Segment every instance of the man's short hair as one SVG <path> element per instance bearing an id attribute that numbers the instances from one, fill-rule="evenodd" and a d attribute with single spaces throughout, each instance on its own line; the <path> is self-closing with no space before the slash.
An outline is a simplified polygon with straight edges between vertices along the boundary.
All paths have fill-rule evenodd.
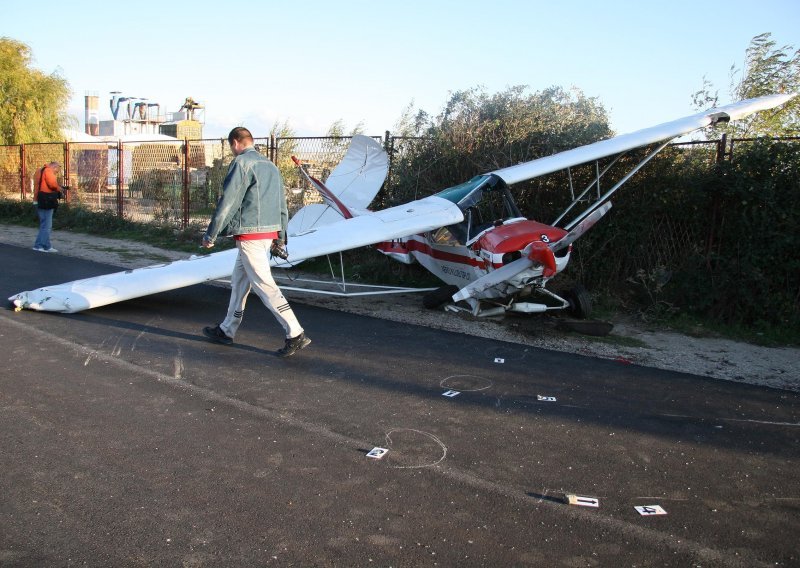
<path id="1" fill-rule="evenodd" d="M 241 127 L 237 127 L 232 129 L 228 136 L 228 141 L 231 145 L 235 139 L 240 142 L 253 142 L 253 137 L 251 133 L 247 128 Z"/>

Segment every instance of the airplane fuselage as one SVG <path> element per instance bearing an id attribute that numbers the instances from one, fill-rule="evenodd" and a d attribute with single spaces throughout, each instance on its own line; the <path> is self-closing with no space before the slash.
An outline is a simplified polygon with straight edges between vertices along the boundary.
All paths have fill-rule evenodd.
<path id="1" fill-rule="evenodd" d="M 522 218 L 516 218 L 500 222 L 484 230 L 466 244 L 459 242 L 447 226 L 434 231 L 418 234 L 388 243 L 380 243 L 376 248 L 396 260 L 406 263 L 417 262 L 445 283 L 462 288 L 476 281 L 487 274 L 528 254 L 531 243 L 555 243 L 567 233 L 562 229 Z M 555 274 L 562 271 L 568 263 L 571 252 L 569 246 L 560 257 L 553 257 L 552 270 L 545 276 L 548 261 L 535 263 L 530 268 L 520 272 L 513 277 L 483 291 L 479 296 L 483 299 L 496 299 L 511 295 L 534 283 L 542 284 Z"/>

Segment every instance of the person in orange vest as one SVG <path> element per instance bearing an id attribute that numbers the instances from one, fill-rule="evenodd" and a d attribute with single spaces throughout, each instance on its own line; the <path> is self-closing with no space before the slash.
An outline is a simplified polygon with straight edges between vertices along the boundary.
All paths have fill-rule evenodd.
<path id="1" fill-rule="evenodd" d="M 38 170 L 34 177 L 35 192 L 34 196 L 39 222 L 39 230 L 33 247 L 35 251 L 54 253 L 59 252 L 51 246 L 50 236 L 52 227 L 53 215 L 58 206 L 58 199 L 63 197 L 64 188 L 57 182 L 57 176 L 62 166 L 57 162 L 50 162 Z"/>

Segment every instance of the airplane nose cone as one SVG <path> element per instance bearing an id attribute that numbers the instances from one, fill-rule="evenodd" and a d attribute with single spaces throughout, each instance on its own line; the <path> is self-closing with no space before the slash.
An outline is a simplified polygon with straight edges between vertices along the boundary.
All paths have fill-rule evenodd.
<path id="1" fill-rule="evenodd" d="M 528 253 L 528 258 L 540 264 L 544 267 L 543 274 L 546 278 L 556 274 L 557 268 L 555 257 L 551 248 L 545 243 L 541 241 L 533 241 L 530 245 L 530 249 Z"/>

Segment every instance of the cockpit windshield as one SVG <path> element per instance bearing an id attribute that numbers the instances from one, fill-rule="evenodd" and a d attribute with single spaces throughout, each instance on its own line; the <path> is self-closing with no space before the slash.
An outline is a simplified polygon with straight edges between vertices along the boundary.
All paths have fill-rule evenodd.
<path id="1" fill-rule="evenodd" d="M 460 185 L 444 190 L 436 195 L 454 202 L 464 212 L 464 222 L 447 227 L 455 238 L 463 244 L 498 221 L 511 218 L 518 218 L 522 216 L 508 188 L 501 178 L 490 174 L 476 177 Z"/>

